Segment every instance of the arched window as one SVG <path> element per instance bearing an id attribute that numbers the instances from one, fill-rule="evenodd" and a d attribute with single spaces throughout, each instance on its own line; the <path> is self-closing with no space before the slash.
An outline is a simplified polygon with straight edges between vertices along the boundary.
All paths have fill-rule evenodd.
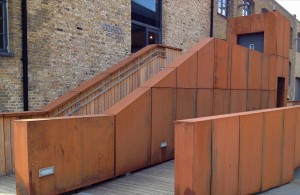
<path id="1" fill-rule="evenodd" d="M 7 21 L 7 0 L 0 0 L 0 52 L 7 52 L 8 50 L 8 38 Z"/>
<path id="2" fill-rule="evenodd" d="M 242 5 L 243 7 L 242 12 L 242 16 L 248 16 L 252 14 L 253 14 L 254 10 L 254 2 L 251 0 L 243 0 L 243 4 Z"/>

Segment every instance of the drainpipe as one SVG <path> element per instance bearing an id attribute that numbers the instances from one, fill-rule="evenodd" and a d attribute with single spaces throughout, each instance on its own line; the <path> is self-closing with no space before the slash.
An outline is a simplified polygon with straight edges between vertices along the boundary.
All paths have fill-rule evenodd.
<path id="1" fill-rule="evenodd" d="M 28 55 L 27 36 L 27 0 L 22 0 L 21 4 L 22 18 L 22 57 L 21 59 L 23 63 L 23 99 L 24 105 L 23 103 L 24 111 L 28 111 Z"/>
<path id="2" fill-rule="evenodd" d="M 211 0 L 211 8 L 210 23 L 210 37 L 213 37 L 213 33 L 214 19 L 214 0 Z"/>

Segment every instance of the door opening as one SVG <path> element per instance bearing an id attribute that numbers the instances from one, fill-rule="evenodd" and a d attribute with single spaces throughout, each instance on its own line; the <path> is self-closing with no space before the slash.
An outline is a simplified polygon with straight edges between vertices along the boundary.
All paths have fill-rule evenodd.
<path id="1" fill-rule="evenodd" d="M 285 88 L 284 90 L 285 84 L 285 78 L 281 77 L 278 77 L 277 86 L 277 100 L 276 107 L 283 107 L 284 105 L 284 99 L 285 97 L 284 98 L 285 90 L 284 92 Z"/>

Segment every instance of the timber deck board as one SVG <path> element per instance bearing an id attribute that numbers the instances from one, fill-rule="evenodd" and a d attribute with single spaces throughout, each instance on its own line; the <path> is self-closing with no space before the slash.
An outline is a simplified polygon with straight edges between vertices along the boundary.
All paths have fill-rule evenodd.
<path id="1" fill-rule="evenodd" d="M 128 176 L 123 176 L 116 178 L 77 190 L 66 194 L 81 195 L 133 195 L 137 194 L 142 195 L 174 195 L 174 161 L 169 161 L 164 163 L 148 168 L 134 172 Z M 15 178 L 14 174 L 10 176 L 0 176 L 0 195 L 15 195 L 16 193 Z"/>

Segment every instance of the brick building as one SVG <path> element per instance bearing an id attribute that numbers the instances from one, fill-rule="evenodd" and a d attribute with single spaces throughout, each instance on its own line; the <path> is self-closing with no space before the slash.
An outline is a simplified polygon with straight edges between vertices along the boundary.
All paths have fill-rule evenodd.
<path id="1" fill-rule="evenodd" d="M 111 66 L 125 57 L 148 44 L 160 43 L 186 50 L 201 39 L 211 36 L 226 39 L 227 18 L 230 17 L 278 10 L 290 19 L 292 32 L 291 41 L 290 69 L 291 74 L 289 94 L 289 99 L 300 98 L 294 86 L 300 74 L 300 56 L 297 50 L 296 38 L 300 31 L 299 21 L 273 0 L 249 0 L 245 1 L 237 0 L 192 0 L 183 2 L 179 0 L 124 0 L 106 1 L 100 0 L 90 1 L 34 0 L 0 0 L 1 9 L 0 18 L 2 25 L 0 47 L 0 112 L 13 111 L 32 110 L 37 109 L 46 104 Z M 215 2 L 211 13 L 211 2 Z"/>

